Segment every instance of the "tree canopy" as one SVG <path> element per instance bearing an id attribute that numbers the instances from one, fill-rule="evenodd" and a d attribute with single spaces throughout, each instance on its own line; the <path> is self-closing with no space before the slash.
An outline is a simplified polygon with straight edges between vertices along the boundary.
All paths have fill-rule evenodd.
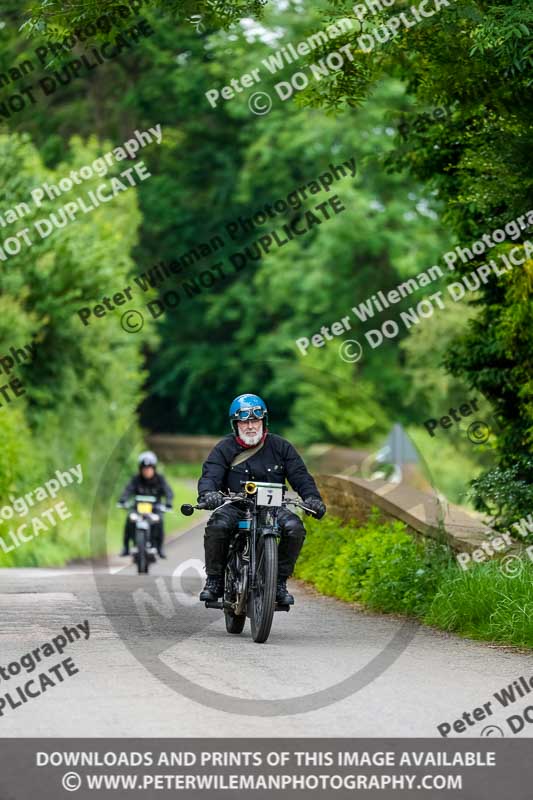
<path id="1" fill-rule="evenodd" d="M 447 281 L 459 281 L 487 261 L 522 251 L 532 225 L 527 220 L 517 235 L 448 270 L 442 256 L 457 246 L 466 247 L 528 212 L 531 181 L 531 36 L 533 11 L 526 2 L 492 3 L 470 0 L 438 3 L 438 12 L 369 49 L 364 46 L 376 29 L 411 7 L 403 0 L 364 17 L 350 2 L 157 2 L 16 3 L 7 1 L 1 33 L 0 73 L 28 58 L 37 69 L 24 79 L 33 84 L 128 30 L 142 14 L 152 31 L 91 71 L 84 71 L 34 104 L 3 118 L 6 178 L 11 181 L 6 208 L 51 174 L 59 177 L 128 139 L 134 131 L 161 125 L 164 140 L 141 153 L 152 177 L 82 222 L 31 251 L 18 279 L 0 262 L 2 289 L 10 306 L 8 330 L 41 337 L 47 353 L 61 353 L 64 358 L 35 364 L 25 426 L 52 431 L 51 398 L 73 397 L 76 420 L 92 412 L 99 432 L 101 409 L 109 399 L 126 418 L 140 400 L 142 425 L 154 430 L 219 434 L 225 428 L 228 402 L 239 392 L 253 389 L 267 395 L 276 427 L 302 442 L 373 443 L 397 420 L 413 428 L 475 391 L 501 422 L 496 441 L 498 464 L 529 484 L 533 476 L 529 455 L 533 438 L 531 258 L 499 277 L 494 274 L 466 299 L 371 349 L 364 334 L 428 296 L 421 288 L 372 321 L 361 322 L 353 308 L 440 263 L 444 277 L 430 287 L 445 293 Z M 134 304 L 148 320 L 141 336 L 126 335 L 112 315 L 81 331 L 75 305 L 93 305 L 163 261 L 185 263 L 184 269 L 146 293 L 136 290 Z M 264 60 L 344 18 L 344 32 L 272 72 Z M 334 197 L 343 208 L 280 247 L 273 236 Z M 357 168 L 296 205 L 288 202 L 290 194 L 353 158 Z M 261 81 L 212 107 L 205 94 L 259 68 Z M 345 336 L 301 352 L 296 343 L 345 317 L 351 321 Z M 477 470 L 490 467 L 491 445 L 474 450 L 459 431 L 447 440 Z M 312 78 L 283 102 L 275 86 L 297 72 Z M 365 343 L 363 359 L 353 363 L 338 356 L 343 338 Z M 255 90 L 269 94 L 273 104 L 269 114 L 253 114 L 247 103 Z M 153 322 L 146 305 L 173 291 L 179 299 Z M 344 46 L 342 64 L 317 75 L 311 67 Z M 51 48 L 44 63 L 38 63 L 35 48 L 65 41 L 69 34 L 77 41 L 63 52 Z M 249 226 L 239 222 L 282 200 L 287 208 Z M 191 260 L 190 253 L 218 237 L 221 243 L 213 253 Z M 76 31 L 95 28 L 87 43 L 76 40 Z M 2 88 L 3 99 L 24 84 L 16 82 Z M 271 236 L 268 253 L 260 242 Z M 13 414 L 13 429 L 23 423 Z M 110 369 L 109 385 L 102 364 Z"/>

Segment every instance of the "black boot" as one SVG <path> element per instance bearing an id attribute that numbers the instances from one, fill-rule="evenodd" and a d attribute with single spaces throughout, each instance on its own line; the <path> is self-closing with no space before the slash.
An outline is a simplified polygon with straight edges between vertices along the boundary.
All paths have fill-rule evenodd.
<path id="1" fill-rule="evenodd" d="M 205 602 L 209 601 L 211 602 L 216 600 L 223 595 L 224 589 L 224 581 L 222 576 L 214 575 L 208 575 L 205 586 L 199 597 L 200 601 Z"/>
<path id="2" fill-rule="evenodd" d="M 167 557 L 162 545 L 158 547 L 158 554 L 161 559 L 166 559 Z"/>
<path id="3" fill-rule="evenodd" d="M 129 548 L 131 536 L 130 524 L 127 521 L 124 529 L 123 540 L 123 548 L 120 554 L 121 558 L 122 557 L 130 555 Z"/>
<path id="4" fill-rule="evenodd" d="M 294 597 L 288 592 L 287 587 L 287 578 L 282 577 L 278 577 L 277 583 L 276 598 L 276 602 L 280 605 L 290 605 L 294 604 Z"/>

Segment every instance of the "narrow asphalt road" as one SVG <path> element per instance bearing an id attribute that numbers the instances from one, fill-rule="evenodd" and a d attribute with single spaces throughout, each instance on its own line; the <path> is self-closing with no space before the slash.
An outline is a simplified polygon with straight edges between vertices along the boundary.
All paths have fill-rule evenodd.
<path id="1" fill-rule="evenodd" d="M 438 737 L 437 725 L 453 721 L 489 702 L 490 715 L 472 722 L 460 736 L 494 735 L 495 725 L 508 737 L 513 736 L 505 719 L 528 705 L 528 695 L 504 709 L 492 695 L 522 675 L 528 680 L 533 673 L 532 655 L 461 639 L 325 598 L 293 580 L 296 603 L 289 613 L 276 613 L 270 638 L 264 646 L 253 643 L 248 624 L 240 637 L 226 634 L 222 612 L 205 609 L 196 598 L 202 583 L 202 524 L 196 524 L 168 545 L 168 559 L 157 563 L 149 576 L 138 576 L 125 560 L 113 559 L 110 567 L 55 570 L 3 569 L 0 590 L 1 645 L 0 666 L 5 666 L 63 633 L 61 628 L 88 621 L 91 636 L 68 643 L 62 655 L 43 656 L 35 671 L 0 680 L 1 697 L 63 659 L 71 657 L 79 671 L 26 702 L 13 709 L 8 702 L 0 715 L 0 737 L 141 736 L 345 736 Z M 533 727 L 527 723 L 519 735 L 530 736 Z"/>

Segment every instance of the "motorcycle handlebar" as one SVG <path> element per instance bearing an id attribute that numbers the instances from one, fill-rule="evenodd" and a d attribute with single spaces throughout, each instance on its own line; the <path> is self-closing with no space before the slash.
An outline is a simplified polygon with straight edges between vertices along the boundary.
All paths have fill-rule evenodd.
<path id="1" fill-rule="evenodd" d="M 287 504 L 292 504 L 302 509 L 310 514 L 314 516 L 316 516 L 316 511 L 303 505 L 301 502 L 297 501 L 287 501 Z"/>
<path id="2" fill-rule="evenodd" d="M 180 511 L 186 516 L 191 516 L 194 512 L 194 510 L 206 510 L 206 506 L 199 502 L 197 505 L 187 504 L 182 504 Z M 234 495 L 226 496 L 225 502 L 217 507 L 220 508 L 226 504 L 249 499 L 249 496 L 245 494 L 236 494 Z M 316 515 L 316 511 L 303 505 L 301 502 L 294 500 L 284 500 L 281 505 L 294 505 L 300 508 L 314 516 Z"/>

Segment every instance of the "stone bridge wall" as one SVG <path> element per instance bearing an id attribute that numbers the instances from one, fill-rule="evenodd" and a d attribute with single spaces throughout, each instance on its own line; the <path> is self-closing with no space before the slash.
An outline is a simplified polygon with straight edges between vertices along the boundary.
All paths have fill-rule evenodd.
<path id="1" fill-rule="evenodd" d="M 448 502 L 434 492 L 422 491 L 404 483 L 394 484 L 381 480 L 367 480 L 339 475 L 321 474 L 316 477 L 319 488 L 328 508 L 328 512 L 345 520 L 352 518 L 364 522 L 368 517 L 373 506 L 378 508 L 383 518 L 401 520 L 416 534 L 447 542 L 454 550 L 470 552 L 484 542 L 492 532 L 490 528 L 458 507 Z"/>

